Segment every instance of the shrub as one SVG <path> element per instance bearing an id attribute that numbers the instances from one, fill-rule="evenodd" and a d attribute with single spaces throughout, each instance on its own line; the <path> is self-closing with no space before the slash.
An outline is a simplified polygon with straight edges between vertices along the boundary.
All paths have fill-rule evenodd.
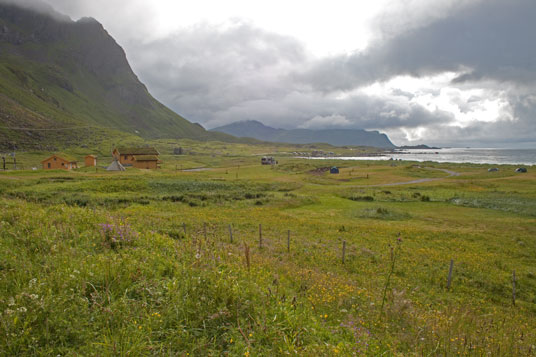
<path id="1" fill-rule="evenodd" d="M 173 195 L 169 196 L 165 196 L 161 198 L 165 201 L 178 202 L 183 202 L 185 201 L 185 197 L 182 195 Z"/>
<path id="2" fill-rule="evenodd" d="M 368 208 L 361 211 L 357 213 L 357 216 L 361 218 L 379 219 L 384 220 L 403 220 L 411 218 L 409 214 L 405 212 L 393 210 L 381 207 L 376 208 Z"/>
<path id="3" fill-rule="evenodd" d="M 85 207 L 89 205 L 90 199 L 88 196 L 82 195 L 73 195 L 75 196 L 68 197 L 64 197 L 64 201 L 67 205 L 72 206 Z"/>
<path id="4" fill-rule="evenodd" d="M 370 196 L 351 196 L 347 198 L 353 201 L 362 201 L 369 202 L 374 201 L 374 197 Z"/>

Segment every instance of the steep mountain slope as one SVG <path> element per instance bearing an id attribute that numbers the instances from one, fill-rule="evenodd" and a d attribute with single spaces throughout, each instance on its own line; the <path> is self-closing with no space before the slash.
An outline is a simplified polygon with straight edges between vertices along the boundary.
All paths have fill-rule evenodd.
<path id="1" fill-rule="evenodd" d="M 41 146 L 44 140 L 56 140 L 68 144 L 98 133 L 107 133 L 114 129 L 148 138 L 174 137 L 179 138 L 233 140 L 227 135 L 210 133 L 200 126 L 189 122 L 154 99 L 132 71 L 123 50 L 96 20 L 86 17 L 75 22 L 44 6 L 38 11 L 0 2 L 0 146 L 8 146 L 12 144 L 19 146 Z M 33 130 L 16 130 L 12 128 L 27 128 Z M 34 130 L 53 128 L 63 130 Z"/>
<path id="2" fill-rule="evenodd" d="M 240 137 L 249 137 L 272 142 L 280 142 L 301 144 L 310 143 L 327 143 L 336 146 L 343 146 L 347 145 L 360 146 L 369 146 L 383 148 L 396 148 L 385 134 L 374 131 L 369 131 L 354 129 L 333 129 L 319 130 L 299 129 L 287 130 L 268 127 L 257 121 L 244 121 L 234 123 L 220 127 L 211 129 L 211 131 L 217 131 Z"/>

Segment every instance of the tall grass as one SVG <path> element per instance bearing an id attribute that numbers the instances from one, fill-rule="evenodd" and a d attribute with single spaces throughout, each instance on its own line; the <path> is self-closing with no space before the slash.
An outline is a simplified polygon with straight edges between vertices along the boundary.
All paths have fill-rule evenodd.
<path id="1" fill-rule="evenodd" d="M 110 183 L 98 175 L 70 173 L 53 176 L 42 173 L 1 180 L 0 227 L 0 352 L 5 355 L 366 355 L 535 355 L 536 326 L 536 247 L 533 243 L 534 219 L 528 215 L 494 209 L 458 206 L 442 200 L 422 203 L 412 188 L 389 188 L 389 193 L 376 193 L 374 201 L 346 199 L 338 183 L 330 185 L 303 184 L 300 177 L 286 171 L 267 182 L 243 180 L 211 181 L 222 173 L 199 173 L 198 180 L 169 173 L 126 174 L 124 179 Z M 469 196 L 475 184 L 462 189 L 456 184 L 418 189 L 430 197 Z M 444 288 L 450 259 L 457 261 L 450 291 Z M 516 270 L 516 307 L 511 305 L 511 271 Z M 341 241 L 347 241 L 345 265 L 340 262 Z M 258 223 L 262 224 L 262 249 L 258 249 Z M 388 246 L 399 232 L 404 244 L 397 241 L 392 249 Z M 498 193 L 482 191 L 478 194 L 489 199 Z M 292 247 L 288 251 L 287 240 L 289 229 L 292 233 Z M 228 224 L 233 226 L 233 243 L 229 240 Z M 193 198 L 205 204 L 191 206 Z"/>

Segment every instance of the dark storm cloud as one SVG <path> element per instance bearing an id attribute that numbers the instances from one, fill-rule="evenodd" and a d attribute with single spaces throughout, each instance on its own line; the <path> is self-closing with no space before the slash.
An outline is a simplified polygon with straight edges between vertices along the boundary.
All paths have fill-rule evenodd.
<path id="1" fill-rule="evenodd" d="M 363 52 L 351 55 L 333 57 L 313 65 L 311 69 L 303 74 L 302 80 L 320 90 L 328 92 L 335 90 L 346 90 L 393 77 L 399 75 L 424 76 L 448 71 L 464 73 L 454 80 L 453 83 L 476 82 L 489 79 L 531 86 L 536 82 L 536 46 L 533 45 L 536 32 L 536 2 L 532 0 L 490 0 L 459 8 L 457 12 L 422 27 L 416 27 L 406 31 L 400 29 L 401 33 L 374 44 Z"/>
<path id="2" fill-rule="evenodd" d="M 387 97 L 383 98 L 358 94 L 348 96 L 342 99 L 309 89 L 294 80 L 294 73 L 310 62 L 309 57 L 301 44 L 292 38 L 272 34 L 242 22 L 236 22 L 225 28 L 207 25 L 201 25 L 176 34 L 170 37 L 144 44 L 133 45 L 131 58 L 142 79 L 159 99 L 191 120 L 203 122 L 209 128 L 240 120 L 257 119 L 274 126 L 291 128 L 299 126 L 314 127 L 341 126 L 359 128 L 374 128 L 413 127 L 426 124 L 431 121 L 442 122 L 452 118 L 445 113 L 429 111 L 418 105 Z M 329 122 L 334 115 L 345 120 Z"/>
<path id="3" fill-rule="evenodd" d="M 451 71 L 461 73 L 453 81 L 452 86 L 486 88 L 495 95 L 498 88 L 515 89 L 526 95 L 531 93 L 536 75 L 536 47 L 532 46 L 532 35 L 536 33 L 535 6 L 531 0 L 516 0 L 507 2 L 492 0 L 463 7 L 423 26 L 414 26 L 409 30 L 400 27 L 398 34 L 375 43 L 362 53 L 314 61 L 305 51 L 301 43 L 291 38 L 272 34 L 240 21 L 227 29 L 201 25 L 160 40 L 129 47 L 134 67 L 158 98 L 188 118 L 212 127 L 239 120 L 256 119 L 276 127 L 353 127 L 394 131 L 398 128 L 428 127 L 430 135 L 438 141 L 449 132 L 457 138 L 472 140 L 509 136 L 509 141 L 520 134 L 515 127 L 531 130 L 531 115 L 518 116 L 515 121 L 503 119 L 497 123 L 477 122 L 462 129 L 451 125 L 455 118 L 452 114 L 440 111 L 430 111 L 411 101 L 416 94 L 394 89 L 390 96 L 356 94 L 337 99 L 339 93 L 400 75 L 417 77 Z M 463 114 L 481 108 L 485 98 L 472 98 L 468 101 L 454 95 L 451 100 Z M 516 109 L 518 97 L 509 95 L 512 107 Z M 437 96 L 440 90 L 429 89 L 429 94 Z M 530 113 L 534 108 L 529 106 L 525 111 Z"/>
<path id="4" fill-rule="evenodd" d="M 72 20 L 67 16 L 56 11 L 52 6 L 47 3 L 43 2 L 39 0 L 0 0 L 0 4 L 16 5 L 16 6 L 28 9 L 31 9 L 40 13 L 48 15 L 54 18 L 55 20 L 68 22 Z"/>
<path id="5" fill-rule="evenodd" d="M 162 37 L 155 36 L 155 20 L 150 2 L 138 0 L 46 0 L 53 6 L 73 17 L 92 16 L 98 18 L 125 49 L 133 69 L 155 97 L 190 120 L 211 127 L 242 120 L 255 119 L 272 126 L 285 128 L 306 127 L 314 128 L 341 127 L 385 130 L 403 142 L 407 130 L 426 128 L 427 143 L 482 143 L 527 140 L 536 133 L 535 123 L 536 51 L 533 40 L 536 29 L 536 3 L 532 0 L 516 0 L 456 1 L 457 6 L 443 6 L 446 2 L 422 2 L 423 15 L 413 20 L 401 20 L 400 8 L 378 21 L 378 34 L 368 48 L 358 53 L 317 59 L 307 53 L 302 43 L 293 38 L 272 33 L 240 20 L 220 26 L 199 24 Z M 474 122 L 464 127 L 454 125 L 454 114 L 438 110 L 430 110 L 414 102 L 418 96 L 439 97 L 442 89 L 434 86 L 418 92 L 396 89 L 380 95 L 366 94 L 358 88 L 402 75 L 417 77 L 432 76 L 447 71 L 458 73 L 450 85 L 462 89 L 482 88 L 481 93 L 468 99 L 463 95 L 450 94 L 449 101 L 458 107 L 460 112 L 468 114 L 481 108 L 487 99 L 502 98 L 509 103 L 509 111 L 501 112 L 498 122 Z"/>
<path id="6" fill-rule="evenodd" d="M 225 27 L 205 24 L 196 26 L 156 41 L 132 44 L 130 57 L 142 80 L 147 83 L 156 96 L 172 107 L 193 120 L 206 122 L 215 121 L 220 116 L 239 115 L 238 119 L 248 116 L 253 118 L 269 104 L 277 103 L 287 96 L 293 85 L 287 79 L 287 73 L 294 70 L 296 65 L 307 61 L 307 57 L 301 44 L 294 39 L 273 34 L 259 29 L 246 23 L 236 21 Z M 274 117 L 289 111 L 275 105 L 272 109 Z"/>
<path id="7" fill-rule="evenodd" d="M 152 38 L 154 34 L 154 30 L 158 25 L 158 20 L 155 10 L 156 5 L 151 2 L 153 1 L 142 0 L 20 0 L 27 2 L 38 2 L 43 1 L 49 4 L 59 12 L 66 14 L 75 20 L 84 17 L 92 17 L 101 22 L 107 31 L 124 47 L 129 40 L 145 41 L 148 38 Z"/>

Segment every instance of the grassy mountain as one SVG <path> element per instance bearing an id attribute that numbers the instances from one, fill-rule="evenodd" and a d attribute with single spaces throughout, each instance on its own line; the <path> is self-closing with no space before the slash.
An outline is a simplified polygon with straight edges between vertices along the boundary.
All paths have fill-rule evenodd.
<path id="1" fill-rule="evenodd" d="M 191 123 L 169 109 L 153 98 L 131 69 L 123 50 L 96 20 L 86 17 L 75 22 L 45 6 L 38 10 L 0 2 L 0 147 L 6 148 L 12 146 L 42 148 L 58 143 L 73 144 L 121 131 L 146 138 L 174 137 L 179 138 L 233 140 L 227 135 L 208 132 L 199 125 Z"/>
<path id="2" fill-rule="evenodd" d="M 288 130 L 271 128 L 257 121 L 242 121 L 212 129 L 211 130 L 225 133 L 239 137 L 249 137 L 272 142 L 280 142 L 300 144 L 309 143 L 327 143 L 336 146 L 344 146 L 348 145 L 359 146 L 367 146 L 383 148 L 396 148 L 385 134 L 374 131 L 368 131 L 356 129 L 332 129 L 320 130 L 298 129 Z"/>

